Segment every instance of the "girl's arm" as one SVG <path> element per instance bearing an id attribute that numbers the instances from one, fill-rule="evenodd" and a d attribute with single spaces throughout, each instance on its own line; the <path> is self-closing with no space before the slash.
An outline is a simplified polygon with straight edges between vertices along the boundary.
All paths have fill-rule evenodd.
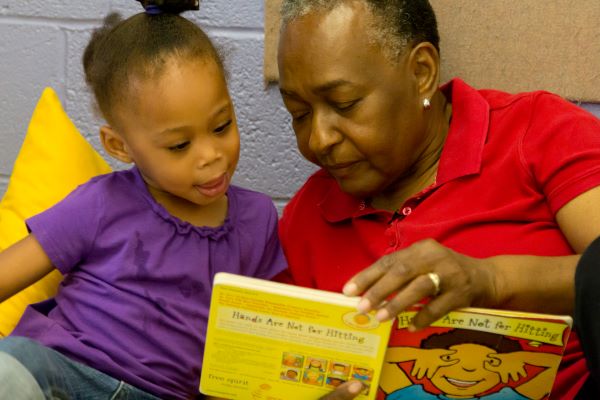
<path id="1" fill-rule="evenodd" d="M 25 288 L 34 283 L 52 271 L 54 267 L 34 235 L 31 234 L 0 253 L 0 303 Z"/>

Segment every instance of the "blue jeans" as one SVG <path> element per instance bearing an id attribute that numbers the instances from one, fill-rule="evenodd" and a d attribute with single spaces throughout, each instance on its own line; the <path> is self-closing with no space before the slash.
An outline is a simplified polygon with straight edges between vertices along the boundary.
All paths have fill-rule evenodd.
<path id="1" fill-rule="evenodd" d="M 92 368 L 72 360 L 58 352 L 27 338 L 12 336 L 0 340 L 0 399 L 27 400 L 47 399 L 60 400 L 158 400 L 159 398 L 134 387 Z"/>

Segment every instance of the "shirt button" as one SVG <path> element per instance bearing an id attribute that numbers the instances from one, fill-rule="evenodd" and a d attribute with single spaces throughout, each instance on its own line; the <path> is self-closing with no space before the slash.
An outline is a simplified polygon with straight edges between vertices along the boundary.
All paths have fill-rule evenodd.
<path id="1" fill-rule="evenodd" d="M 404 207 L 402 210 L 402 214 L 405 216 L 407 216 L 411 214 L 412 212 L 412 208 L 410 207 Z"/>
<path id="2" fill-rule="evenodd" d="M 389 228 L 385 230 L 385 236 L 388 242 L 389 246 L 395 246 L 396 242 L 396 235 L 392 227 Z"/>

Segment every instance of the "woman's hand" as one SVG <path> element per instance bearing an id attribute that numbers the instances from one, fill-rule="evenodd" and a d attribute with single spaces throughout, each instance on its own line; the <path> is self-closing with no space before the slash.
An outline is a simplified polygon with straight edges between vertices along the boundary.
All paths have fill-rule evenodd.
<path id="1" fill-rule="evenodd" d="M 354 399 L 363 389 L 363 385 L 358 381 L 350 381 L 346 382 L 335 389 L 335 390 L 320 398 L 320 400 L 347 400 Z"/>
<path id="2" fill-rule="evenodd" d="M 491 262 L 485 259 L 476 259 L 454 252 L 430 238 L 416 243 L 407 248 L 385 256 L 352 278 L 344 287 L 344 294 L 349 295 L 363 295 L 358 307 L 360 311 L 366 312 L 372 309 L 378 309 L 376 316 L 380 320 L 391 319 L 400 312 L 426 298 L 432 299 L 418 311 L 409 329 L 414 330 L 424 328 L 453 310 L 461 307 L 472 306 L 489 306 L 497 304 L 496 296 L 497 290 Z"/>

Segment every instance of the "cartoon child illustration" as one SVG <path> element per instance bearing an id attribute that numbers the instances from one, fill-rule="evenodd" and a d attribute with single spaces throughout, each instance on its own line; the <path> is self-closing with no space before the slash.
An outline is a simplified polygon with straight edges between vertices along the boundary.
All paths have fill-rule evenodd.
<path id="1" fill-rule="evenodd" d="M 301 355 L 290 353 L 285 352 L 287 353 L 283 353 L 282 360 L 282 364 L 285 366 L 297 368 L 301 368 L 303 364 L 304 359 L 305 358 Z"/>
<path id="2" fill-rule="evenodd" d="M 280 379 L 285 380 L 297 382 L 299 379 L 299 371 L 295 369 L 289 368 L 287 368 L 282 370 L 280 375 Z"/>
<path id="3" fill-rule="evenodd" d="M 327 365 L 327 361 L 325 360 L 316 358 L 308 357 L 306 361 L 306 365 L 305 368 L 311 370 L 317 371 L 322 373 L 325 372 Z"/>
<path id="4" fill-rule="evenodd" d="M 323 384 L 324 378 L 324 374 L 322 374 L 315 370 L 308 369 L 304 371 L 302 382 L 308 384 L 320 386 Z"/>
<path id="5" fill-rule="evenodd" d="M 363 381 L 369 381 L 372 379 L 373 371 L 372 369 L 367 368 L 359 366 L 353 366 L 352 378 Z"/>
<path id="6" fill-rule="evenodd" d="M 542 352 L 523 351 L 519 341 L 491 333 L 458 329 L 429 336 L 422 341 L 420 347 L 391 347 L 386 354 L 386 362 L 380 386 L 387 395 L 386 400 L 418 399 L 438 399 L 450 397 L 464 399 L 502 399 L 527 400 L 542 399 L 548 395 L 560 361 L 559 355 Z M 397 364 L 406 361 L 414 361 L 410 376 L 419 379 L 427 378 L 441 394 L 427 392 L 422 384 L 414 384 Z M 536 375 L 515 387 L 509 387 L 510 381 L 516 382 L 527 376 L 526 365 L 537 366 L 541 371 Z"/>
<path id="7" fill-rule="evenodd" d="M 334 376 L 328 376 L 326 380 L 326 384 L 327 386 L 336 387 L 340 385 L 345 382 L 345 380 L 341 378 Z"/>
<path id="8" fill-rule="evenodd" d="M 333 375 L 341 377 L 345 377 L 349 375 L 350 365 L 345 363 L 335 361 L 331 361 L 330 366 L 329 375 Z"/>

